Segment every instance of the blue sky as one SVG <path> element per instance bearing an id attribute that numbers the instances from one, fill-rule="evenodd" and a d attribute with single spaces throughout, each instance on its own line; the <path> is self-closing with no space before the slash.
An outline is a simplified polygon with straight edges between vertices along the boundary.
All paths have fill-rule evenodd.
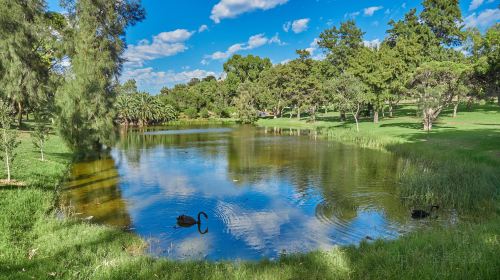
<path id="1" fill-rule="evenodd" d="M 415 7 L 421 9 L 421 0 L 353 0 L 349 1 L 333 0 L 163 0 L 142 0 L 147 15 L 145 20 L 127 30 L 127 38 L 128 48 L 124 55 L 128 61 L 124 66 L 122 80 L 133 78 L 137 80 L 140 89 L 155 94 L 164 86 L 172 86 L 177 83 L 188 82 L 191 78 L 211 75 L 220 76 L 223 64 L 229 56 L 236 53 L 243 55 L 252 54 L 270 58 L 274 64 L 295 58 L 295 50 L 309 48 L 315 57 L 321 57 L 321 51 L 316 48 L 314 41 L 323 30 L 353 17 L 365 33 L 366 43 L 384 39 L 389 19 L 400 19 L 410 9 Z M 500 20 L 500 0 L 461 0 L 460 4 L 466 25 L 478 27 L 482 30 Z M 49 0 L 49 9 L 58 10 L 58 0 Z"/>

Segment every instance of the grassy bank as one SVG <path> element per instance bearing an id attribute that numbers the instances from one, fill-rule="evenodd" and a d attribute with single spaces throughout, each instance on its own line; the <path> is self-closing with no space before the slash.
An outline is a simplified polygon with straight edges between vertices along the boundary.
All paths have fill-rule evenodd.
<path id="1" fill-rule="evenodd" d="M 331 250 L 283 257 L 276 261 L 248 262 L 180 262 L 148 257 L 143 254 L 144 242 L 135 236 L 110 227 L 92 225 L 75 218 L 61 219 L 54 210 L 57 183 L 64 177 L 72 155 L 57 136 L 51 136 L 47 149 L 47 162 L 40 162 L 38 153 L 32 148 L 30 139 L 24 133 L 13 173 L 14 178 L 26 182 L 27 187 L 0 187 L 0 279 L 364 279 L 497 279 L 500 266 L 500 221 L 494 211 L 479 223 L 473 222 L 462 223 L 454 227 L 415 232 L 393 241 L 376 241 L 372 243 L 363 243 L 359 246 L 340 247 Z M 482 106 L 471 112 L 460 113 L 457 119 L 443 117 L 434 133 L 428 134 L 419 131 L 419 120 L 410 115 L 415 111 L 410 107 L 401 108 L 396 118 L 383 120 L 378 124 L 373 124 L 368 120 L 363 121 L 360 134 L 354 134 L 351 130 L 353 124 L 343 124 L 337 120 L 335 114 L 323 115 L 316 124 L 287 119 L 273 120 L 260 120 L 259 125 L 289 127 L 315 127 L 328 129 L 328 136 L 333 139 L 351 141 L 366 146 L 383 148 L 395 152 L 417 165 L 407 172 L 420 172 L 419 167 L 430 164 L 433 171 L 441 170 L 444 177 L 429 179 L 438 182 L 449 179 L 448 175 L 457 173 L 459 167 L 465 168 L 463 176 L 447 184 L 443 181 L 442 188 L 448 187 L 460 193 L 461 189 L 454 185 L 472 176 L 471 187 L 489 184 L 490 173 L 498 174 L 500 159 L 500 115 L 498 107 Z M 482 191 L 466 199 L 449 197 L 450 203 L 463 203 L 469 207 L 477 207 L 465 201 L 473 202 L 485 197 Z M 406 178 L 427 178 L 417 173 Z M 490 194 L 488 201 L 499 201 Z M 464 166 L 448 167 L 458 162 Z"/>
<path id="2" fill-rule="evenodd" d="M 369 118 L 362 119 L 358 133 L 353 122 L 340 122 L 336 113 L 320 116 L 315 123 L 294 119 L 272 119 L 259 121 L 259 126 L 276 127 L 308 128 L 318 130 L 330 139 L 345 143 L 353 143 L 364 147 L 385 149 L 398 155 L 404 160 L 400 181 L 400 189 L 402 198 L 411 205 L 420 205 L 437 204 L 449 208 L 454 208 L 463 214 L 472 212 L 486 214 L 499 211 L 498 198 L 500 191 L 500 145 L 500 108 L 495 104 L 474 107 L 470 112 L 463 108 L 455 119 L 451 117 L 451 111 L 445 111 L 431 132 L 422 131 L 421 119 L 415 116 L 415 106 L 406 105 L 399 108 L 394 118 L 385 118 L 375 125 Z"/>

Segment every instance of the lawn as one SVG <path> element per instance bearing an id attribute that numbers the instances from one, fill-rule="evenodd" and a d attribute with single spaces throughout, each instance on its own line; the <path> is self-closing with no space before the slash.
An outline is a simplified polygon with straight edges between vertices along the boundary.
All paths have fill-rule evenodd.
<path id="1" fill-rule="evenodd" d="M 58 185 L 67 172 L 72 156 L 59 137 L 52 135 L 47 146 L 47 162 L 40 161 L 38 152 L 33 148 L 27 132 L 23 133 L 14 166 L 13 177 L 26 183 L 25 187 L 0 187 L 0 279 L 382 279 L 497 279 L 500 268 L 500 225 L 498 200 L 500 165 L 500 107 L 493 105 L 476 106 L 472 112 L 461 111 L 457 118 L 451 118 L 446 111 L 431 134 L 420 131 L 420 120 L 414 116 L 416 108 L 406 105 L 398 109 L 394 118 L 383 118 L 379 124 L 373 124 L 367 118 L 362 121 L 360 134 L 353 131 L 354 124 L 339 122 L 334 112 L 320 117 L 316 123 L 292 119 L 260 120 L 258 125 L 272 127 L 317 128 L 333 140 L 343 140 L 374 148 L 385 149 L 401 156 L 408 165 L 407 173 L 401 175 L 401 193 L 411 204 L 437 200 L 442 204 L 462 208 L 463 221 L 453 226 L 415 232 L 393 241 L 379 240 L 357 246 L 339 247 L 332 250 L 285 256 L 276 261 L 246 262 L 206 262 L 202 261 L 182 262 L 155 258 L 144 255 L 145 242 L 134 235 L 110 227 L 93 225 L 72 217 L 62 218 L 56 207 Z"/>

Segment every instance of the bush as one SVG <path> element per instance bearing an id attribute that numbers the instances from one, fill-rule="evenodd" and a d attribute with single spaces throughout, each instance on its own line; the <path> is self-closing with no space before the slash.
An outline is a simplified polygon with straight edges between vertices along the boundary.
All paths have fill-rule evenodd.
<path id="1" fill-rule="evenodd" d="M 201 109 L 199 114 L 201 118 L 208 118 L 209 116 L 209 112 L 207 108 L 203 108 L 202 111 Z"/>
<path id="2" fill-rule="evenodd" d="M 197 114 L 197 109 L 192 107 L 190 107 L 184 110 L 184 114 L 189 118 L 193 119 L 197 118 L 198 112 Z"/>

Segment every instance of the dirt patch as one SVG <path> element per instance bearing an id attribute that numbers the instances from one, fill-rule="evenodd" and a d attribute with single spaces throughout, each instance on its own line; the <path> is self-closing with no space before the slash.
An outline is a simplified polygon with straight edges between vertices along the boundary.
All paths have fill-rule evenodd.
<path id="1" fill-rule="evenodd" d="M 0 189 L 6 187 L 22 187 L 26 186 L 26 183 L 22 181 L 15 180 L 11 180 L 9 181 L 5 179 L 0 179 Z"/>

